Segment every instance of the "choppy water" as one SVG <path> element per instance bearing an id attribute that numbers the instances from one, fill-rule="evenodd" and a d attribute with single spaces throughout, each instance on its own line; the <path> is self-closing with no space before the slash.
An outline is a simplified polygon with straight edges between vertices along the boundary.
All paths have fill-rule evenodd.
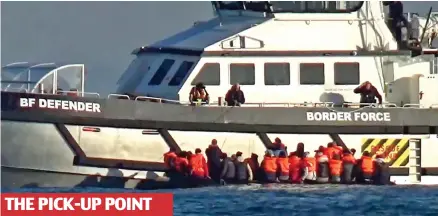
<path id="1" fill-rule="evenodd" d="M 307 215 L 311 216 L 322 215 L 328 216 L 332 215 L 355 216 L 367 215 L 398 216 L 430 215 L 438 216 L 438 186 L 337 186 L 333 185 L 325 186 L 306 185 L 302 186 L 286 185 L 253 185 L 251 186 L 234 186 L 175 190 L 169 191 L 163 190 L 159 192 L 170 192 L 174 194 L 174 215 L 197 216 L 213 215 L 218 216 L 236 215 L 243 216 L 249 215 L 254 216 L 285 216 L 298 215 L 303 216 Z M 20 189 L 11 191 L 3 190 L 3 192 L 142 192 L 147 193 L 147 191 L 131 190 L 102 189 L 98 188 L 66 189 L 53 188 L 49 189 Z"/>

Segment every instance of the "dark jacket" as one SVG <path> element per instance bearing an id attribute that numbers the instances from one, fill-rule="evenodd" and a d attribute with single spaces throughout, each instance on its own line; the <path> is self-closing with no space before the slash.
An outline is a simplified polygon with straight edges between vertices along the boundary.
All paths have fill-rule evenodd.
<path id="1" fill-rule="evenodd" d="M 220 148 L 216 145 L 210 145 L 206 150 L 205 152 L 206 154 L 209 167 L 212 166 L 218 168 L 222 167 L 221 166 L 221 162 L 220 158 L 222 154 L 222 152 Z"/>
<path id="2" fill-rule="evenodd" d="M 242 157 L 238 157 L 236 161 L 235 162 L 236 175 L 235 176 L 237 181 L 247 181 L 249 178 L 251 174 L 251 169 L 250 171 L 249 166 L 245 161 L 244 162 Z"/>
<path id="3" fill-rule="evenodd" d="M 360 102 L 361 103 L 376 103 L 376 97 L 381 105 L 382 102 L 382 97 L 376 88 L 373 86 L 372 85 L 370 89 L 366 89 L 365 86 L 360 86 L 354 89 L 354 93 L 359 94 L 361 95 Z"/>
<path id="4" fill-rule="evenodd" d="M 373 183 L 377 185 L 388 185 L 391 183 L 390 180 L 390 173 L 389 164 L 385 162 L 383 160 L 381 161 L 377 161 L 375 162 L 376 166 L 375 166 L 376 168 L 375 173 L 373 177 Z"/>
<path id="5" fill-rule="evenodd" d="M 232 89 L 228 91 L 225 97 L 225 101 L 226 101 L 228 106 L 240 106 L 240 104 L 244 104 L 245 102 L 245 97 L 243 91 L 239 90 L 234 90 Z"/>
<path id="6" fill-rule="evenodd" d="M 235 179 L 236 170 L 235 167 L 234 162 L 229 158 L 225 158 L 222 162 L 222 166 L 221 179 Z"/>

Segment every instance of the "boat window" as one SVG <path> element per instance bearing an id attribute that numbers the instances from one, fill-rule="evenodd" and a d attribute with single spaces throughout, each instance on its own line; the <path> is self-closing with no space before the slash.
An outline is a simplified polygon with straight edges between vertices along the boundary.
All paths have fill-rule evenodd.
<path id="1" fill-rule="evenodd" d="M 220 64 L 218 63 L 205 63 L 195 78 L 192 82 L 191 85 L 196 85 L 196 84 L 201 82 L 205 85 L 215 86 L 220 85 Z"/>
<path id="2" fill-rule="evenodd" d="M 356 85 L 360 83 L 360 72 L 359 63 L 355 62 L 348 62 L 339 63 L 339 62 L 334 64 L 334 79 L 335 85 Z"/>
<path id="3" fill-rule="evenodd" d="M 290 67 L 289 63 L 265 63 L 264 66 L 264 79 L 265 85 L 290 85 Z"/>
<path id="4" fill-rule="evenodd" d="M 359 10 L 362 6 L 364 1 L 270 1 L 272 8 L 272 12 L 277 13 L 285 12 L 306 13 L 348 13 L 353 12 Z"/>
<path id="5" fill-rule="evenodd" d="M 187 75 L 194 63 L 193 62 L 183 61 L 177 71 L 173 77 L 170 81 L 168 85 L 171 86 L 177 86 L 181 85 L 181 84 L 186 77 Z"/>
<path id="6" fill-rule="evenodd" d="M 230 84 L 234 85 L 234 84 L 238 83 L 241 85 L 254 85 L 255 83 L 255 65 L 253 64 L 245 64 L 240 63 L 236 64 L 230 64 L 229 70 L 230 72 Z"/>
<path id="7" fill-rule="evenodd" d="M 157 71 L 151 79 L 149 83 L 149 85 L 160 85 L 163 80 L 175 62 L 175 60 L 167 59 L 165 59 L 157 70 Z"/>
<path id="8" fill-rule="evenodd" d="M 303 85 L 321 85 L 325 83 L 324 64 L 322 63 L 301 63 L 300 66 L 300 84 Z"/>

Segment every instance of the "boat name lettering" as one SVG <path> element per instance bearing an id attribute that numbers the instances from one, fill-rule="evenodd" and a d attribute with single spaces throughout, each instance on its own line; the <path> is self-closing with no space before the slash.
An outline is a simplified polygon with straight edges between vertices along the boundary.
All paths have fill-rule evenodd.
<path id="1" fill-rule="evenodd" d="M 101 111 L 101 106 L 99 103 L 87 102 L 74 101 L 54 99 L 32 98 L 20 98 L 20 107 L 23 108 L 38 108 L 57 109 L 64 110 L 79 111 L 92 112 L 96 112 L 100 113 Z"/>
<path id="2" fill-rule="evenodd" d="M 308 112 L 306 113 L 307 117 L 307 121 L 353 121 L 374 122 L 387 122 L 391 121 L 390 114 L 389 112 Z"/>

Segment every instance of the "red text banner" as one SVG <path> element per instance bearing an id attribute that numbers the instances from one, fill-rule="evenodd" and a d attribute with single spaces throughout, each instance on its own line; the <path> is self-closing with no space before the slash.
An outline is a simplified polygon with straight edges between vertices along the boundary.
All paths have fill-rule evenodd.
<path id="1" fill-rule="evenodd" d="M 173 194 L 133 193 L 51 193 L 1 193 L 1 215 L 4 216 L 90 216 L 96 216 L 100 215 L 105 216 L 173 216 Z"/>

